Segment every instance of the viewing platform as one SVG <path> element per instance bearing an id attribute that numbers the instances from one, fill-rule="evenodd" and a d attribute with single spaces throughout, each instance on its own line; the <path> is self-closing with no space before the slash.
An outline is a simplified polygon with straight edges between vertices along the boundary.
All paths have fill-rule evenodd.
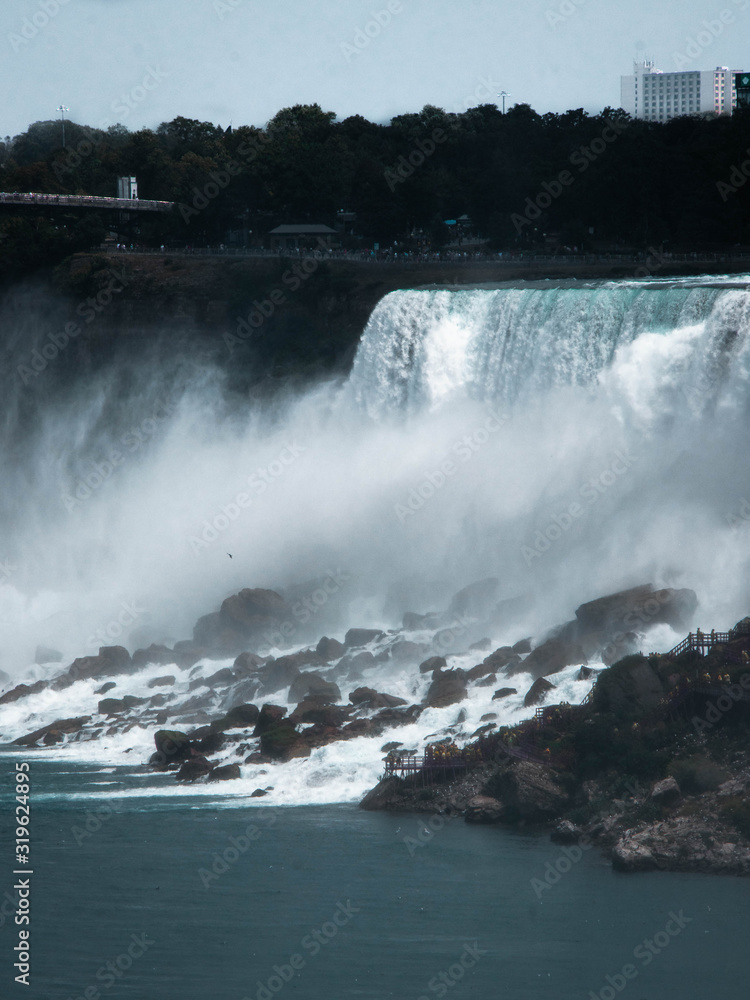
<path id="1" fill-rule="evenodd" d="M 0 204 L 22 205 L 29 207 L 48 207 L 52 206 L 94 209 L 111 209 L 127 211 L 156 212 L 165 213 L 171 211 L 174 206 L 174 202 L 137 199 L 130 199 L 84 195 L 71 195 L 36 193 L 0 192 Z"/>

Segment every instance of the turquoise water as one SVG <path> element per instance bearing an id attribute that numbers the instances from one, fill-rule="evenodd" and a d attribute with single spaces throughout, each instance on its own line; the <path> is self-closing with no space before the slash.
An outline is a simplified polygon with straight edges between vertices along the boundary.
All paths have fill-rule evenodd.
<path id="1" fill-rule="evenodd" d="M 351 806 L 264 809 L 262 802 L 239 808 L 214 800 L 122 794 L 155 785 L 136 768 L 104 773 L 99 769 L 29 755 L 32 770 L 31 987 L 13 983 L 12 950 L 19 929 L 6 917 L 0 927 L 0 995 L 48 1000 L 126 998 L 137 1000 L 239 1000 L 291 995 L 310 1000 L 431 997 L 544 1000 L 623 996 L 635 1000 L 746 1000 L 747 882 L 739 879 L 676 875 L 618 876 L 594 849 L 572 864 L 546 836 L 440 821 L 406 815 L 366 814 Z M 2 801 L 0 886 L 13 896 L 12 758 L 0 754 Z M 565 871 L 550 889 L 540 889 L 547 864 Z M 684 920 L 667 934 L 671 911 Z M 211 865 L 229 849 L 216 877 Z M 650 957 L 643 940 L 655 941 Z"/>

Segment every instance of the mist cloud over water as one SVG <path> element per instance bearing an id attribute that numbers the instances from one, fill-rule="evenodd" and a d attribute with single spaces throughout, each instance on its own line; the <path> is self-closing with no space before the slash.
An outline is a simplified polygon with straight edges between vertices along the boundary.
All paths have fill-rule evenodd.
<path id="1" fill-rule="evenodd" d="M 591 287 L 406 291 L 384 297 L 369 321 L 350 377 L 315 384 L 304 392 L 261 403 L 230 394 L 223 371 L 183 346 L 157 343 L 146 357 L 118 357 L 67 382 L 48 370 L 25 386 L 15 367 L 31 341 L 17 331 L 7 337 L 0 520 L 0 667 L 13 676 L 31 663 L 38 642 L 73 657 L 114 641 L 129 646 L 190 637 L 195 620 L 242 587 L 292 588 L 293 598 L 331 573 L 347 576 L 336 596 L 309 624 L 310 637 L 352 625 L 394 626 L 405 611 L 440 610 L 459 588 L 479 578 L 497 576 L 502 599 L 530 593 L 537 599 L 532 624 L 541 630 L 570 617 L 578 603 L 642 581 L 696 590 L 701 626 L 721 628 L 747 613 L 750 491 L 747 451 L 750 300 L 741 280 L 725 286 L 696 281 L 600 284 Z"/>

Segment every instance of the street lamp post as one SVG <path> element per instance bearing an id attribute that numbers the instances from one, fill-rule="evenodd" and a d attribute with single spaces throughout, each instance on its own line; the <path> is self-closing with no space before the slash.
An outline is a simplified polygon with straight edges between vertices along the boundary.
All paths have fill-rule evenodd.
<path id="1" fill-rule="evenodd" d="M 506 109 L 506 98 L 511 97 L 510 93 L 505 91 L 500 92 L 497 96 L 502 98 L 502 112 L 504 116 Z"/>
<path id="2" fill-rule="evenodd" d="M 66 145 L 65 138 L 65 113 L 69 112 L 69 108 L 61 104 L 56 111 L 61 114 L 62 128 L 62 145 L 64 149 Z"/>

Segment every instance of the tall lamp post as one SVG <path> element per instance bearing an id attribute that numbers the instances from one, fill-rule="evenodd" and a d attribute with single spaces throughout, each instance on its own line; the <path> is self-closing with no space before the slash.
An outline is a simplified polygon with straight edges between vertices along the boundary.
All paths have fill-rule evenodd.
<path id="1" fill-rule="evenodd" d="M 506 98 L 511 97 L 510 93 L 504 91 L 497 95 L 497 96 L 502 98 L 502 110 L 503 116 L 506 112 Z"/>
<path id="2" fill-rule="evenodd" d="M 61 114 L 62 128 L 62 145 L 64 149 L 66 145 L 65 138 L 65 113 L 69 112 L 69 108 L 61 104 L 56 110 Z"/>

